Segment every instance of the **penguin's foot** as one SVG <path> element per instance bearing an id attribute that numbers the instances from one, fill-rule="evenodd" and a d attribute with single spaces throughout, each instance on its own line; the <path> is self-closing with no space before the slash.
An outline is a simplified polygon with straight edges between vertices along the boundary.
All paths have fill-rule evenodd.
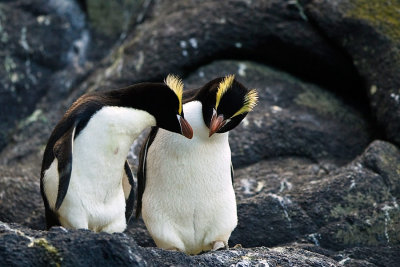
<path id="1" fill-rule="evenodd" d="M 180 252 L 180 250 L 179 249 L 175 247 L 173 247 L 165 249 L 168 251 L 174 252 L 177 251 L 175 252 Z"/>
<path id="2" fill-rule="evenodd" d="M 223 249 L 228 249 L 228 245 L 227 242 L 221 241 L 217 241 L 219 240 L 213 242 L 213 246 L 212 251 L 215 251 Z"/>

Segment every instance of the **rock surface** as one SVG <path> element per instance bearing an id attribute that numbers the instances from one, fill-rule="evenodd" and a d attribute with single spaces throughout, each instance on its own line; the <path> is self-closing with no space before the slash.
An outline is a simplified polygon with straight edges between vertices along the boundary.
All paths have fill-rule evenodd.
<path id="1" fill-rule="evenodd" d="M 400 150 L 400 110 L 399 39 L 400 4 L 393 0 L 301 0 L 289 1 L 271 0 L 251 1 L 243 0 L 215 1 L 119 1 L 113 9 L 125 10 L 124 16 L 111 18 L 114 14 L 98 5 L 101 1 L 17 0 L 0 3 L 0 41 L 3 63 L 0 67 L 0 237 L 0 265 L 138 265 L 162 266 L 177 265 L 228 266 L 397 266 L 400 261 Z M 230 239 L 231 250 L 211 252 L 193 256 L 157 249 L 141 220 L 131 222 L 124 234 L 96 234 L 89 231 L 55 228 L 44 232 L 44 212 L 39 191 L 39 174 L 42 154 L 49 134 L 66 109 L 77 97 L 86 92 L 114 88 L 142 81 L 161 81 L 168 72 L 183 75 L 186 88 L 199 87 L 212 78 L 232 73 L 249 88 L 257 88 L 260 96 L 259 105 L 230 135 L 235 176 L 234 185 L 237 197 L 239 222 Z M 143 135 L 133 144 L 129 158 L 131 165 L 136 169 L 138 151 L 143 139 Z M 116 27 L 104 28 L 104 23 L 116 19 L 121 23 Z"/>
<path id="2" fill-rule="evenodd" d="M 337 1 L 321 0 L 315 1 L 305 0 L 299 2 L 303 3 L 305 12 L 310 17 L 317 28 L 333 43 L 338 46 L 350 56 L 359 74 L 364 80 L 364 86 L 368 94 L 373 112 L 379 124 L 383 128 L 386 138 L 400 145 L 400 80 L 400 58 L 399 54 L 400 42 L 400 2 L 395 0 L 384 1 L 376 0 L 345 0 Z"/>
<path id="3" fill-rule="evenodd" d="M 23 229 L 19 225 L 0 223 L 0 238 L 4 241 L 0 243 L 0 264 L 11 266 L 53 265 L 70 266 L 95 266 L 99 265 L 116 266 L 125 266 L 129 265 L 142 266 L 146 265 L 153 266 L 169 266 L 173 265 L 186 266 L 196 265 L 203 266 L 228 266 L 232 264 L 239 266 L 307 266 L 339 266 L 336 261 L 325 256 L 299 248 L 286 247 L 245 249 L 234 249 L 227 251 L 210 252 L 197 256 L 190 256 L 177 252 L 169 252 L 154 248 L 140 248 L 132 238 L 124 234 L 108 234 L 104 233 L 98 234 L 85 230 L 66 230 L 57 226 L 48 232 Z"/>
<path id="4" fill-rule="evenodd" d="M 3 63 L 0 67 L 0 130 L 0 149 L 2 149 L 10 139 L 10 135 L 15 127 L 20 126 L 17 122 L 34 111 L 35 105 L 50 87 L 48 83 L 57 72 L 74 64 L 79 65 L 79 61 L 83 56 L 84 50 L 85 29 L 85 18 L 83 13 L 74 1 L 62 1 L 58 0 L 50 1 L 34 0 L 36 1 L 14 1 L 0 4 L 0 47 L 2 51 L 0 58 Z"/>

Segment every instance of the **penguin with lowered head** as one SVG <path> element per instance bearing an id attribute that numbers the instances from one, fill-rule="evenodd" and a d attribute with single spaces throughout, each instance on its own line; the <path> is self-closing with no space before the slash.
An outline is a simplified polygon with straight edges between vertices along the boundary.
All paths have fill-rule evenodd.
<path id="1" fill-rule="evenodd" d="M 133 209 L 134 200 L 133 185 L 133 177 L 127 161 L 127 157 L 131 144 L 145 128 L 154 126 L 192 138 L 193 133 L 192 129 L 184 117 L 182 106 L 183 82 L 174 75 L 168 75 L 164 83 L 142 83 L 130 86 L 126 88 L 102 92 L 94 92 L 83 95 L 73 103 L 53 131 L 48 141 L 43 157 L 40 181 L 41 192 L 44 203 L 47 228 L 58 225 L 68 228 L 78 229 L 83 228 L 98 232 L 102 231 L 111 233 L 124 231 Z"/>
<path id="2" fill-rule="evenodd" d="M 255 106 L 258 98 L 255 90 L 249 90 L 236 80 L 233 75 L 212 80 L 201 88 L 185 92 L 186 94 L 183 107 L 186 118 L 193 128 L 194 136 L 189 142 L 185 139 L 154 126 L 142 148 L 140 156 L 138 176 L 138 188 L 136 218 L 141 214 L 148 230 L 158 247 L 170 250 L 176 250 L 191 254 L 197 254 L 203 251 L 216 250 L 228 247 L 228 240 L 237 223 L 236 201 L 233 186 L 233 171 L 231 161 L 231 152 L 228 140 L 229 131 L 235 128 Z"/>

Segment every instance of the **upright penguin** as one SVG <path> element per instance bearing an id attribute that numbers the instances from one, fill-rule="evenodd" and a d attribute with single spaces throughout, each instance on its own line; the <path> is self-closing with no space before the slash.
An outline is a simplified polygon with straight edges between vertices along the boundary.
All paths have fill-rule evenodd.
<path id="1" fill-rule="evenodd" d="M 188 97 L 183 107 L 186 118 L 193 128 L 194 136 L 190 142 L 179 136 L 171 134 L 161 129 L 153 128 L 141 151 L 138 175 L 138 198 L 136 216 L 142 215 L 146 226 L 158 247 L 166 249 L 178 250 L 190 254 L 197 254 L 203 251 L 214 250 L 227 247 L 228 240 L 237 223 L 236 201 L 232 182 L 233 174 L 231 162 L 231 152 L 228 140 L 228 131 L 236 127 L 253 108 L 258 100 L 256 91 L 247 89 L 231 75 L 224 78 L 218 78 L 209 82 L 201 88 L 187 92 Z"/>
<path id="2" fill-rule="evenodd" d="M 129 149 L 132 143 L 145 128 L 152 126 L 157 126 L 172 132 L 181 134 L 190 139 L 194 133 L 184 117 L 182 106 L 183 83 L 176 77 L 169 74 L 164 83 L 143 83 L 116 90 L 105 92 L 97 92 L 85 94 L 75 101 L 54 129 L 49 139 L 44 153 L 40 179 L 41 193 L 44 202 L 47 228 L 56 225 L 61 225 L 68 228 L 83 228 L 95 231 L 116 232 L 121 232 L 125 229 L 132 212 L 134 199 L 132 173 L 126 160 Z M 132 188 L 130 192 L 124 192 L 125 179 L 124 172 L 127 177 Z"/>

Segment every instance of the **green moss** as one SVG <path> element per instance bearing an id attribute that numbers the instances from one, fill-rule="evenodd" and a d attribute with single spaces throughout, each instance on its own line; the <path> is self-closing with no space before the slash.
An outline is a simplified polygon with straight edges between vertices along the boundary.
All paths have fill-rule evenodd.
<path id="1" fill-rule="evenodd" d="M 379 192 L 373 191 L 365 193 L 358 192 L 355 194 L 349 194 L 344 199 L 345 205 L 338 205 L 331 210 L 330 216 L 336 219 L 341 219 L 352 218 L 353 223 L 344 223 L 342 228 L 337 232 L 335 237 L 342 243 L 349 246 L 360 245 L 365 245 L 372 246 L 386 244 L 398 244 L 400 241 L 400 210 L 397 205 L 393 203 L 393 199 L 389 191 L 385 190 Z"/>
<path id="2" fill-rule="evenodd" d="M 31 246 L 40 246 L 45 248 L 46 250 L 47 251 L 52 254 L 58 254 L 58 250 L 53 246 L 50 244 L 49 244 L 47 240 L 43 238 L 38 238 L 40 239 L 35 239 L 32 244 L 34 244 Z"/>
<path id="3" fill-rule="evenodd" d="M 114 36 L 118 35 L 127 30 L 131 23 L 134 14 L 139 10 L 142 5 L 143 0 L 123 0 L 119 1 L 97 0 L 88 0 L 87 4 L 89 19 L 91 24 L 97 31 L 110 36 Z"/>
<path id="4" fill-rule="evenodd" d="M 50 244 L 49 243 L 45 238 L 37 238 L 39 239 L 35 239 L 27 246 L 30 247 L 35 247 L 33 246 L 41 247 L 45 249 L 47 253 L 51 258 L 54 262 L 54 264 L 58 267 L 62 265 L 60 264 L 62 260 L 61 256 L 60 256 L 57 248 Z"/>
<path id="5" fill-rule="evenodd" d="M 122 45 L 113 53 L 111 57 L 113 62 L 111 66 L 107 68 L 106 73 L 117 73 L 119 68 L 120 68 L 121 64 L 123 64 L 124 54 L 125 46 Z"/>
<path id="6" fill-rule="evenodd" d="M 385 35 L 389 37 L 395 41 L 400 41 L 400 2 L 397 0 L 353 0 L 355 1 L 350 1 L 351 7 L 346 14 L 347 16 L 367 21 L 373 26 L 381 31 Z"/>
<path id="7" fill-rule="evenodd" d="M 39 120 L 43 122 L 47 122 L 47 117 L 46 117 L 41 109 L 37 109 L 30 115 L 18 123 L 18 128 L 22 128 L 34 122 L 39 121 Z"/>
<path id="8" fill-rule="evenodd" d="M 329 117 L 334 117 L 340 119 L 345 122 L 354 123 L 361 120 L 354 114 L 358 114 L 356 112 L 351 110 L 340 101 L 337 97 L 330 93 L 326 91 L 320 90 L 311 86 L 310 86 L 306 88 L 305 87 L 303 92 L 298 95 L 294 100 L 297 105 L 302 106 L 313 109 L 319 114 Z"/>
<path id="9" fill-rule="evenodd" d="M 400 163 L 397 155 L 398 155 L 399 151 L 398 150 L 395 146 L 391 145 L 387 146 L 385 151 L 379 154 L 379 158 L 377 158 L 377 162 L 376 163 L 381 172 L 385 174 L 385 175 L 393 186 L 396 187 L 399 185 L 400 179 Z"/>

